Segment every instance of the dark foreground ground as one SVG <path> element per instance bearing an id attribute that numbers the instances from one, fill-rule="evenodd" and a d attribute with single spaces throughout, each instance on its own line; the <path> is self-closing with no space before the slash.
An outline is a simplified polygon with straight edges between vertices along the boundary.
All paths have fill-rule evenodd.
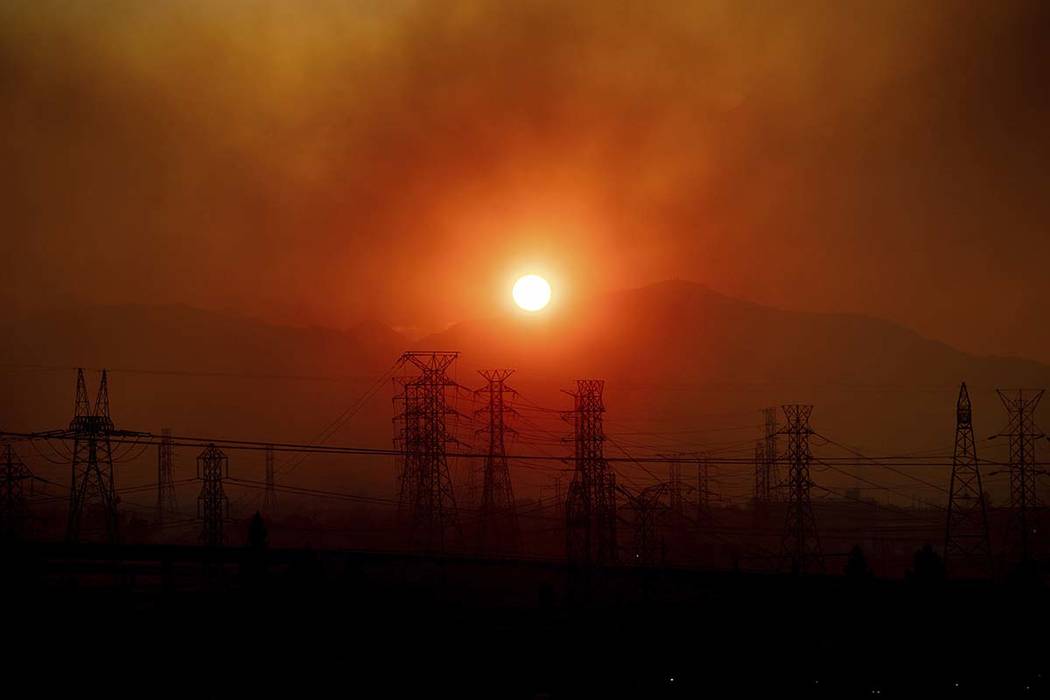
<path id="1" fill-rule="evenodd" d="M 227 550 L 209 562 L 203 549 L 160 546 L 123 548 L 38 546 L 7 551 L 3 560 L 3 668 L 14 698 L 28 695 L 237 697 L 283 695 L 291 697 L 858 697 L 1047 697 L 1049 592 L 1038 584 L 929 583 L 624 568 L 581 572 L 550 562 L 502 561 L 341 552 Z"/>

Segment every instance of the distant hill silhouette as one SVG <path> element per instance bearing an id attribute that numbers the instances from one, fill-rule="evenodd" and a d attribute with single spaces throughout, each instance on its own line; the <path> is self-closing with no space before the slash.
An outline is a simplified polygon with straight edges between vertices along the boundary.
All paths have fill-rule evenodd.
<path id="1" fill-rule="evenodd" d="M 466 386 L 479 386 L 478 367 L 512 367 L 518 371 L 511 381 L 527 400 L 551 409 L 569 409 L 572 400 L 560 391 L 572 388 L 575 378 L 594 377 L 607 379 L 607 429 L 619 445 L 638 453 L 703 448 L 737 456 L 750 456 L 763 406 L 793 402 L 814 403 L 813 426 L 819 433 L 876 454 L 924 450 L 950 454 L 958 382 L 967 380 L 973 396 L 978 437 L 986 437 L 1006 425 L 994 388 L 1050 385 L 1050 367 L 1022 359 L 973 356 L 923 337 L 900 325 L 863 316 L 785 311 L 727 297 L 696 283 L 674 281 L 608 294 L 532 316 L 517 314 L 467 321 L 413 344 L 382 323 L 369 323 L 348 331 L 280 326 L 234 315 L 179 306 L 96 307 L 37 315 L 8 325 L 0 352 L 0 425 L 17 430 L 46 429 L 67 424 L 72 405 L 73 374 L 46 367 L 112 367 L 113 414 L 118 426 L 147 430 L 171 427 L 178 433 L 286 441 L 309 441 L 344 410 L 409 347 L 461 350 L 457 379 Z M 332 443 L 390 446 L 392 387 L 386 382 Z M 554 413 L 525 410 L 523 432 L 545 435 L 545 451 L 569 451 L 557 438 L 570 430 Z M 393 484 L 388 464 L 364 476 Z M 844 454 L 816 438 L 816 454 Z M 358 477 L 344 469 L 337 477 L 344 486 Z M 850 485 L 840 473 L 815 476 Z M 929 479 L 945 477 L 932 469 Z"/>
<path id="2" fill-rule="evenodd" d="M 830 384 L 909 389 L 956 384 L 969 375 L 974 383 L 1027 381 L 1050 376 L 1050 367 L 1022 359 L 976 357 L 923 337 L 900 325 L 866 316 L 786 311 L 727 297 L 693 282 L 669 281 L 637 289 L 609 294 L 554 314 L 548 319 L 513 316 L 462 323 L 422 341 L 420 345 L 469 348 L 484 362 L 499 361 L 568 370 L 574 373 L 675 380 L 683 384 L 770 384 L 799 385 Z"/>

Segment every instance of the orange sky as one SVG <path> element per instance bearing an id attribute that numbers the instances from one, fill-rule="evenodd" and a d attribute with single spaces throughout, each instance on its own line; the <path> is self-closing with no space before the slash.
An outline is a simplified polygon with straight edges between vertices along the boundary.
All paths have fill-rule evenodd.
<path id="1" fill-rule="evenodd" d="M 0 6 L 0 75 L 6 272 L 0 278 L 0 299 L 19 311 L 84 303 L 175 302 L 235 310 L 275 320 L 343 326 L 368 317 L 420 331 L 504 309 L 514 275 L 533 270 L 550 276 L 562 298 L 675 277 L 695 279 L 727 293 L 793 308 L 854 311 L 890 318 L 966 349 L 1050 359 L 1050 325 L 1046 325 L 1050 139 L 1047 125 L 1050 14 L 1043 3 L 990 3 L 979 11 L 957 2 L 760 3 L 614 3 L 398 2 L 239 3 L 163 2 L 68 3 L 39 0 Z"/>

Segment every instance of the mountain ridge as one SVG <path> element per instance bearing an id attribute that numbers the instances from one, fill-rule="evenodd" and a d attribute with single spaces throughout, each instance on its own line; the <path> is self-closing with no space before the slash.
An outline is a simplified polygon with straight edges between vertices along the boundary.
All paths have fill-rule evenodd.
<path id="1" fill-rule="evenodd" d="M 239 324 L 240 330 L 265 329 L 283 332 L 326 337 L 333 340 L 359 340 L 366 335 L 379 336 L 385 345 L 401 344 L 405 347 L 435 347 L 461 329 L 491 323 L 520 322 L 526 313 L 511 313 L 466 319 L 451 324 L 445 329 L 413 340 L 379 319 L 366 319 L 345 328 L 313 323 L 300 325 L 272 321 L 260 316 L 227 310 L 205 308 L 182 303 L 160 304 L 130 303 L 56 307 L 21 316 L 5 324 L 8 337 L 26 339 L 25 327 L 48 321 L 55 323 L 83 323 L 85 314 L 99 325 L 97 317 L 130 311 L 141 316 L 151 315 L 157 317 L 168 311 L 169 320 L 177 318 Z M 649 297 L 648 301 L 664 304 L 684 302 L 683 295 L 702 295 L 707 301 L 775 315 L 878 325 L 891 332 L 904 334 L 976 360 L 999 360 L 1024 362 L 1050 370 L 1050 364 L 1034 358 L 1010 353 L 977 353 L 961 349 L 947 342 L 929 337 L 909 326 L 889 319 L 856 312 L 833 312 L 790 309 L 766 304 L 725 294 L 701 283 L 679 279 L 668 279 L 645 285 L 606 292 L 575 304 L 569 311 L 578 311 L 583 304 L 598 301 L 634 300 Z M 658 295 L 675 295 L 671 299 L 650 298 Z M 555 307 L 553 313 L 565 313 Z"/>

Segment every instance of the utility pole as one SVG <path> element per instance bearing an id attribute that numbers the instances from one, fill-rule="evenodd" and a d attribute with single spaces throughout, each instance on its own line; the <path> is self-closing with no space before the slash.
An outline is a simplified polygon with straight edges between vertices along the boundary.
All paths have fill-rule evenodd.
<path id="1" fill-rule="evenodd" d="M 944 545 L 945 564 L 950 572 L 954 567 L 970 574 L 979 572 L 989 576 L 992 572 L 992 564 L 986 506 L 976 452 L 972 419 L 972 406 L 965 382 L 961 385 L 957 401 L 957 422 Z"/>
<path id="2" fill-rule="evenodd" d="M 577 393 L 569 393 L 574 399 L 574 410 L 565 416 L 572 423 L 575 449 L 575 468 L 566 501 L 566 551 L 569 563 L 581 565 L 607 565 L 615 563 L 617 557 L 616 528 L 615 475 L 604 458 L 603 447 L 605 438 L 602 425 L 604 381 L 593 379 L 577 380 Z"/>
<path id="3" fill-rule="evenodd" d="M 1006 531 L 1022 563 L 1032 560 L 1032 537 L 1038 528 L 1034 516 L 1039 505 L 1037 488 L 1039 472 L 1035 452 L 1036 441 L 1044 437 L 1034 422 L 1034 413 L 1043 395 L 1044 390 L 1028 391 L 1018 389 L 1016 394 L 996 391 L 1008 413 L 1009 419 L 1007 433 L 1009 441 L 1010 507 L 1010 520 Z"/>
<path id="4" fill-rule="evenodd" d="M 447 374 L 458 356 L 458 352 L 408 352 L 401 356 L 400 363 L 412 365 L 419 374 L 396 379 L 401 389 L 394 402 L 401 410 L 395 418 L 398 428 L 395 443 L 401 453 L 399 475 L 399 514 L 413 544 L 428 552 L 445 551 L 453 536 L 459 534 L 458 516 L 446 454 L 446 444 L 456 442 L 447 427 L 447 416 L 455 412 L 448 404 L 447 390 L 457 385 Z"/>
<path id="5" fill-rule="evenodd" d="M 112 455 L 110 437 L 117 433 L 110 415 L 107 371 L 102 371 L 100 384 L 93 409 L 89 402 L 83 370 L 78 368 L 74 413 L 68 432 L 72 435 L 74 442 L 72 458 L 72 478 L 66 538 L 68 542 L 76 542 L 80 540 L 81 522 L 86 505 L 94 504 L 100 506 L 109 543 L 116 543 L 118 536 L 117 498 L 115 492 Z"/>
<path id="6" fill-rule="evenodd" d="M 168 517 L 177 516 L 178 510 L 173 474 L 174 470 L 174 443 L 170 429 L 164 427 L 158 449 L 158 462 L 156 520 L 159 526 L 163 526 Z"/>
<path id="7" fill-rule="evenodd" d="M 824 572 L 824 563 L 810 497 L 810 465 L 812 456 L 808 439 L 812 432 L 809 421 L 814 406 L 793 404 L 781 406 L 787 421 L 786 432 L 788 443 L 785 459 L 788 466 L 787 487 L 787 510 L 783 541 L 784 554 L 793 573 Z"/>
<path id="8" fill-rule="evenodd" d="M 488 383 L 476 393 L 485 395 L 487 404 L 477 412 L 487 417 L 487 425 L 482 431 L 488 436 L 488 450 L 483 464 L 479 538 L 480 551 L 488 553 L 506 553 L 517 554 L 520 550 L 520 538 L 512 486 L 505 450 L 505 435 L 514 431 L 505 425 L 505 417 L 514 411 L 507 404 L 507 397 L 515 394 L 514 390 L 507 386 L 506 381 L 513 373 L 509 368 L 479 371 Z"/>
<path id="9" fill-rule="evenodd" d="M 277 499 L 275 485 L 275 469 L 274 450 L 272 445 L 267 445 L 264 452 L 265 458 L 265 488 L 262 506 L 264 512 L 271 517 L 277 513 Z"/>
<path id="10" fill-rule="evenodd" d="M 3 448 L 3 462 L 0 466 L 0 541 L 16 541 L 24 536 L 27 516 L 26 509 L 25 487 L 24 483 L 28 481 L 31 489 L 33 475 L 26 465 L 18 458 L 11 443 L 4 443 Z"/>
<path id="11" fill-rule="evenodd" d="M 229 502 L 223 488 L 223 480 L 228 477 L 228 457 L 212 443 L 197 457 L 197 476 L 202 482 L 201 492 L 198 497 L 198 519 L 203 522 L 200 537 L 201 543 L 210 548 L 222 547 L 224 543 L 224 522 L 230 518 Z"/>

